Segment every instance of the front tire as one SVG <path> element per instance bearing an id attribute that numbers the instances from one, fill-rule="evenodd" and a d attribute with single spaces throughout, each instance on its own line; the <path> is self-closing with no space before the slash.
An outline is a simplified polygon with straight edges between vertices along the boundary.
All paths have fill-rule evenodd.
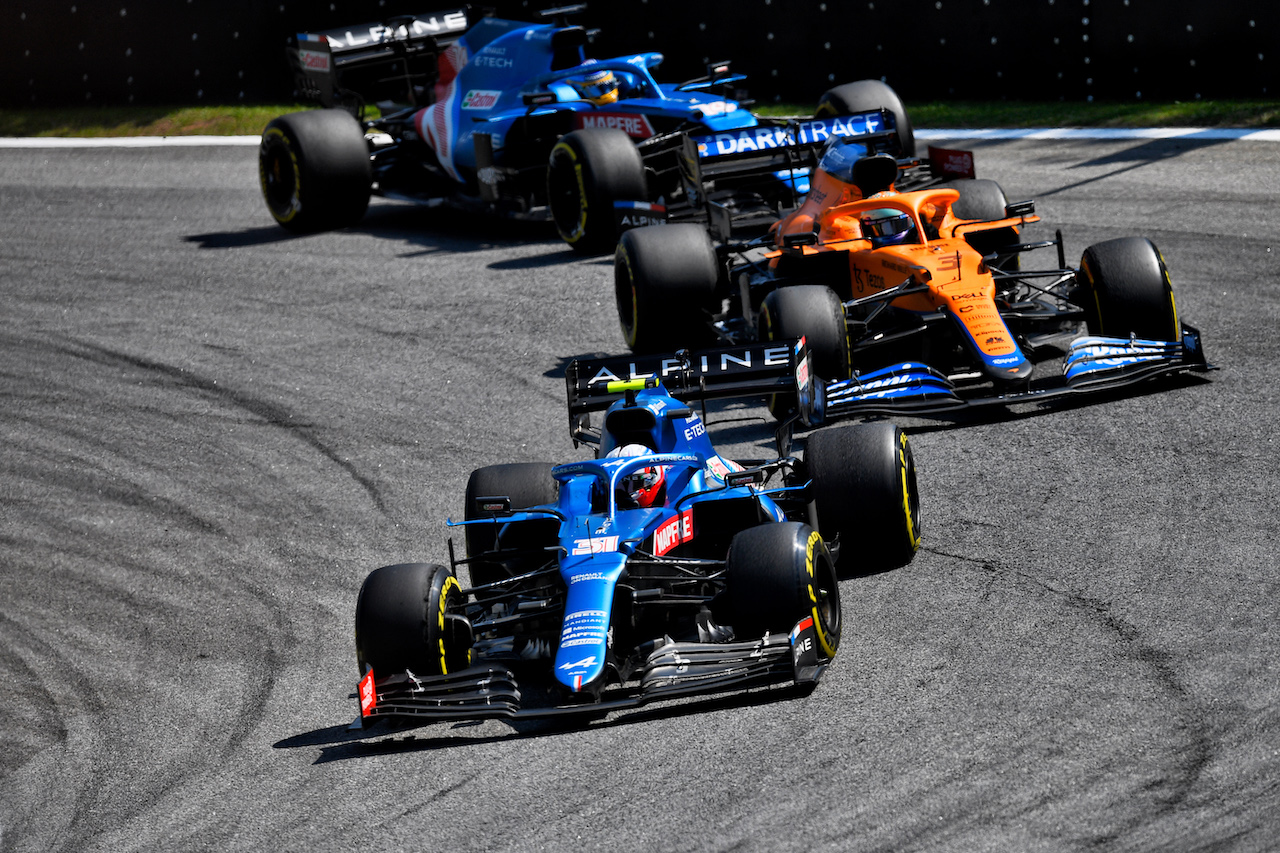
<path id="1" fill-rule="evenodd" d="M 621 329 L 628 347 L 637 352 L 665 352 L 701 346 L 712 341 L 706 315 L 716 294 L 720 275 L 720 263 L 711 241 L 701 226 L 690 224 L 673 224 L 641 227 L 624 232 L 615 253 L 615 297 Z"/>
<path id="2" fill-rule="evenodd" d="M 838 581 L 830 555 L 820 534 L 807 525 L 799 522 L 766 523 L 741 531 L 731 541 L 726 567 L 727 587 L 735 633 L 739 639 L 745 640 L 771 633 L 788 633 L 800 620 L 812 615 L 822 653 L 828 658 L 834 657 L 839 643 L 842 621 Z"/>
<path id="3" fill-rule="evenodd" d="M 846 379 L 851 375 L 851 365 L 847 323 L 842 302 L 836 293 L 824 285 L 795 285 L 777 288 L 765 298 L 759 320 L 759 337 L 763 340 L 783 340 L 805 337 L 816 376 L 831 381 Z"/>
<path id="4" fill-rule="evenodd" d="M 521 509 L 533 506 L 557 504 L 559 491 L 558 482 L 551 476 L 552 464 L 541 462 L 503 464 L 483 467 L 472 471 L 466 489 L 464 516 L 468 521 L 484 516 L 476 506 L 476 498 L 503 496 L 510 498 L 512 509 Z M 494 549 L 497 539 L 498 525 L 468 525 L 464 528 L 467 554 L 470 558 Z M 472 587 L 495 582 L 507 577 L 509 573 L 501 563 L 477 561 L 467 564 Z"/>
<path id="5" fill-rule="evenodd" d="M 406 670 L 428 675 L 447 674 L 469 666 L 471 653 L 469 631 L 457 629 L 464 621 L 453 612 L 463 601 L 458 581 L 449 568 L 437 564 L 411 563 L 384 566 L 371 573 L 362 585 L 356 605 L 355 626 L 357 665 L 362 675 L 369 666 L 378 674 L 384 675 Z"/>
<path id="6" fill-rule="evenodd" d="M 260 186 L 269 211 L 282 227 L 298 234 L 352 226 L 362 218 L 368 206 L 372 183 L 369 149 L 360 123 L 346 111 L 336 109 L 291 113 L 272 120 L 264 130 L 259 153 Z"/>
<path id="7" fill-rule="evenodd" d="M 553 220 L 562 238 L 575 251 L 586 254 L 601 254 L 616 246 L 617 234 L 613 204 L 616 200 L 647 200 L 647 193 L 643 163 L 636 145 L 625 132 L 611 128 L 588 128 L 569 133 L 560 139 L 551 151 L 547 176 L 548 200 Z"/>
<path id="8" fill-rule="evenodd" d="M 1078 278 L 1083 286 L 1082 301 L 1089 330 L 1091 334 L 1127 338 L 1131 333 L 1140 339 L 1177 342 L 1181 340 L 1181 330 L 1168 271 L 1160 252 L 1148 238 L 1127 237 L 1110 240 L 1088 247 L 1083 254 Z"/>
<path id="9" fill-rule="evenodd" d="M 842 575 L 863 574 L 900 567 L 910 562 L 920 546 L 921 516 L 915 464 L 908 438 L 899 428 L 886 422 L 818 429 L 807 440 L 804 457 L 812 487 L 819 530 L 828 542 L 837 542 Z"/>
<path id="10" fill-rule="evenodd" d="M 841 85 L 825 92 L 820 98 L 814 117 L 832 117 L 883 109 L 893 114 L 895 123 L 895 139 L 897 151 L 891 152 L 897 157 L 915 157 L 916 148 L 912 124 L 899 96 L 891 87 L 878 80 L 862 80 Z"/>

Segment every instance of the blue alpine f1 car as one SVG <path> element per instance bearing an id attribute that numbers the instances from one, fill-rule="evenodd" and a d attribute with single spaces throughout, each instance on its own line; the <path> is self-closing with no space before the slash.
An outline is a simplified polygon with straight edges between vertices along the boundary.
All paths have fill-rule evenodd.
<path id="1" fill-rule="evenodd" d="M 668 205 L 683 203 L 677 152 L 681 130 L 700 135 L 714 152 L 773 146 L 788 131 L 788 120 L 759 118 L 746 108 L 736 84 L 744 80 L 724 63 L 709 64 L 706 76 L 679 84 L 659 83 L 652 74 L 664 57 L 652 52 L 598 59 L 587 56 L 588 31 L 567 21 L 582 6 L 548 11 L 543 22 L 525 23 L 492 17 L 473 19 L 470 7 L 315 33 L 299 33 L 289 50 L 300 90 L 327 109 L 293 113 L 274 119 L 264 131 L 259 159 L 262 190 L 270 213 L 287 230 L 312 231 L 355 224 L 365 213 L 371 193 L 433 205 L 445 204 L 520 218 L 551 218 L 569 245 L 584 252 L 612 251 L 619 230 L 666 220 Z M 914 146 L 910 124 L 895 93 L 879 81 L 863 81 L 835 88 L 820 99 L 810 136 L 839 132 L 841 114 L 875 111 L 874 122 L 892 133 L 898 153 L 909 156 Z M 781 163 L 767 181 L 736 188 L 730 176 L 722 176 L 720 193 L 779 211 L 806 191 L 806 170 Z M 376 104 L 381 115 L 366 120 L 366 109 Z"/>
<path id="2" fill-rule="evenodd" d="M 781 685 L 782 694 L 811 689 L 836 654 L 841 634 L 840 576 L 900 566 L 911 560 L 920 542 L 920 512 L 914 460 L 905 434 L 889 423 L 823 428 L 809 434 L 802 458 L 790 455 L 791 427 L 820 419 L 822 404 L 802 341 L 640 358 L 572 362 L 566 375 L 573 442 L 595 446 L 597 458 L 560 464 L 514 463 L 474 470 L 467 485 L 464 521 L 465 557 L 457 557 L 450 542 L 450 565 L 403 563 L 375 569 L 360 589 L 355 618 L 361 716 L 353 728 L 371 730 L 383 718 L 410 725 L 435 721 L 602 713 L 692 694 Z M 778 434 L 778 458 L 763 462 L 736 462 L 719 455 L 710 441 L 705 416 L 708 398 L 776 394 L 791 406 Z M 603 410 L 602 424 L 593 429 L 590 416 Z M 689 404 L 702 400 L 702 415 Z"/>

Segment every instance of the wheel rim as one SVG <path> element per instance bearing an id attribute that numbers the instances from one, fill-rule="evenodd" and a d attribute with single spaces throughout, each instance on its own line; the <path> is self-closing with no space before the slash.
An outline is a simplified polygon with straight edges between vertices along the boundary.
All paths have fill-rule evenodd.
<path id="1" fill-rule="evenodd" d="M 262 156 L 261 180 L 264 196 L 271 211 L 279 218 L 290 217 L 297 209 L 298 165 L 290 150 L 277 139 L 268 143 Z"/>
<path id="2" fill-rule="evenodd" d="M 580 241 L 586 231 L 587 209 L 585 183 L 581 165 L 572 149 L 562 142 L 553 149 L 548 174 L 548 202 L 554 222 L 563 239 L 572 244 Z"/>

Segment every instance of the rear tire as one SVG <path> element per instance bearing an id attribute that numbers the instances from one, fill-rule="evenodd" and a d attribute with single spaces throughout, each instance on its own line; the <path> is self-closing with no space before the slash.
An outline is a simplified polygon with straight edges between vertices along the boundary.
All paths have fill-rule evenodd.
<path id="1" fill-rule="evenodd" d="M 862 80 L 841 85 L 825 92 L 820 98 L 814 117 L 832 117 L 864 112 L 884 108 L 893 114 L 895 122 L 895 139 L 897 150 L 892 152 L 896 157 L 914 157 L 916 149 L 912 124 L 899 96 L 891 87 L 878 80 Z"/>
<path id="2" fill-rule="evenodd" d="M 712 337 L 708 324 L 707 309 L 712 308 L 720 276 L 720 263 L 709 237 L 701 226 L 690 224 L 645 226 L 624 232 L 615 253 L 615 298 L 623 336 L 629 348 L 637 352 L 666 352 L 710 344 Z"/>
<path id="3" fill-rule="evenodd" d="M 469 665 L 471 652 L 469 638 L 455 630 L 456 620 L 447 618 L 463 601 L 458 580 L 448 568 L 436 564 L 410 563 L 381 567 L 370 574 L 362 585 L 356 605 L 355 624 L 357 663 L 362 675 L 369 666 L 380 676 L 408 669 L 419 674 L 433 675 L 454 672 Z"/>
<path id="4" fill-rule="evenodd" d="M 260 185 L 269 211 L 279 224 L 290 231 L 305 233 L 349 226 L 359 221 L 368 207 L 372 182 L 369 151 L 360 122 L 340 108 L 292 113 L 272 120 L 264 130 L 259 153 Z"/>
<path id="5" fill-rule="evenodd" d="M 551 476 L 552 464 L 540 462 L 506 464 L 482 467 L 471 472 L 466 491 L 464 517 L 468 520 L 483 517 L 475 505 L 478 497 L 505 496 L 510 498 L 512 509 L 558 503 L 559 483 Z M 464 528 L 467 556 L 472 557 L 495 548 L 498 525 L 469 525 Z M 500 563 L 473 562 L 468 564 L 471 585 L 476 586 L 494 582 L 510 575 Z"/>
<path id="6" fill-rule="evenodd" d="M 548 200 L 553 220 L 561 236 L 575 251 L 587 254 L 600 254 L 611 250 L 618 243 L 613 203 L 618 200 L 647 200 L 647 194 L 643 162 L 634 142 L 625 132 L 611 128 L 588 128 L 570 133 L 560 139 L 551 151 L 547 176 Z"/>
<path id="7" fill-rule="evenodd" d="M 808 437 L 804 457 L 813 491 L 819 530 L 828 542 L 837 542 L 842 575 L 863 574 L 904 566 L 912 560 L 920 544 L 920 503 L 913 455 L 906 434 L 888 422 L 819 429 Z"/>
<path id="8" fill-rule="evenodd" d="M 820 535 L 806 524 L 795 522 L 766 524 L 741 531 L 731 541 L 726 565 L 727 587 L 735 633 L 740 640 L 748 640 L 769 633 L 786 633 L 807 616 L 812 616 L 822 652 L 828 658 L 834 657 L 839 642 L 842 623 L 838 581 L 830 555 Z"/>
<path id="9" fill-rule="evenodd" d="M 997 181 L 982 179 L 949 182 L 941 186 L 955 189 L 960 192 L 960 197 L 952 206 L 952 212 L 958 218 L 970 220 L 995 220 L 1007 217 L 1007 196 Z M 1002 247 L 1017 243 L 1020 239 L 1018 229 L 1010 227 L 966 234 L 965 239 L 976 250 L 985 255 L 989 254 Z M 996 266 L 1005 271 L 1017 271 L 1020 267 L 1020 254 L 1010 253 L 996 257 Z"/>
<path id="10" fill-rule="evenodd" d="M 1181 328 L 1167 268 L 1156 246 L 1147 238 L 1127 237 L 1107 241 L 1088 247 L 1083 254 L 1079 277 L 1084 288 L 1081 298 L 1091 334 L 1127 338 L 1131 333 L 1140 339 L 1177 342 L 1181 340 Z"/>

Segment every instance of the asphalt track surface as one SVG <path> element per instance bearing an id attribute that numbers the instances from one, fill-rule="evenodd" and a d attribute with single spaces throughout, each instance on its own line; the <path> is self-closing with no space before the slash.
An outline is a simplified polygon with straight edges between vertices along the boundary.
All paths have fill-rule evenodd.
<path id="1" fill-rule="evenodd" d="M 234 850 L 749 851 L 1270 850 L 1280 837 L 1280 631 L 1277 627 L 1278 340 L 1280 297 L 1280 144 L 1250 140 L 979 140 L 976 164 L 1014 199 L 1037 197 L 1044 221 L 1028 237 L 1063 232 L 1073 262 L 1088 243 L 1127 234 L 1151 236 L 1167 256 L 1183 318 L 1200 327 L 1217 373 L 1149 394 L 945 427 L 910 421 L 924 508 L 924 549 L 907 568 L 842 582 L 846 628 L 838 660 L 808 699 L 717 701 L 616 717 L 581 728 L 490 723 L 417 729 L 414 736 L 355 742 L 344 728 L 356 714 L 352 618 L 358 584 L 381 563 L 447 559 L 445 517 L 460 517 L 467 472 L 485 463 L 581 458 L 568 441 L 562 374 L 572 356 L 620 352 L 608 259 L 575 259 L 541 226 L 504 225 L 379 201 L 359 228 L 296 239 L 275 228 L 260 201 L 251 147 L 0 151 L 0 499 L 1 849 L 20 851 Z M 764 423 L 740 422 L 711 427 L 731 456 L 762 457 L 771 443 Z"/>

